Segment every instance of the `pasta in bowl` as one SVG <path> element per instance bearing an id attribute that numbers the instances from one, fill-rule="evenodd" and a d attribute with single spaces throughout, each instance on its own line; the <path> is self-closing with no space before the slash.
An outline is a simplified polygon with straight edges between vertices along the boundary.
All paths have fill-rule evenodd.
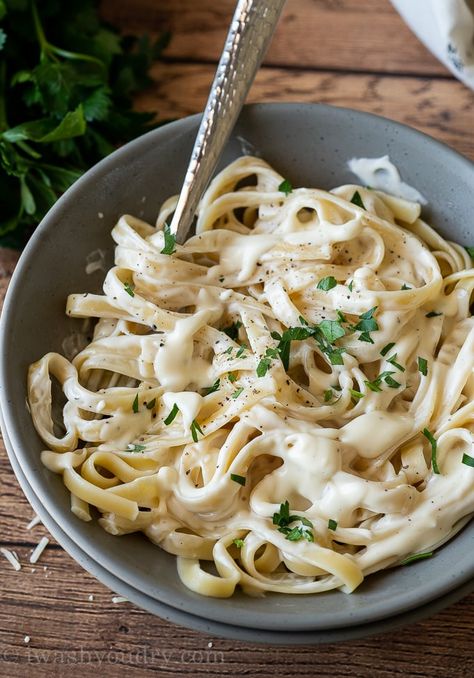
<path id="1" fill-rule="evenodd" d="M 420 205 L 368 188 L 348 184 L 330 191 L 294 187 L 261 159 L 243 156 L 216 176 L 199 205 L 196 235 L 179 247 L 166 226 L 175 206 L 174 198 L 163 203 L 155 227 L 131 216 L 122 216 L 113 230 L 116 263 L 106 274 L 102 294 L 70 294 L 66 311 L 70 317 L 97 319 L 90 342 L 71 359 L 51 352 L 29 368 L 28 399 L 35 427 L 48 449 L 41 454 L 44 465 L 61 476 L 71 495 L 71 509 L 83 520 L 91 520 L 90 506 L 100 509 L 100 525 L 115 536 L 138 531 L 176 557 L 179 576 L 186 586 L 206 596 L 229 597 L 238 585 L 246 592 L 315 593 L 338 588 L 351 593 L 369 573 L 429 556 L 464 525 L 474 510 L 473 395 L 473 322 L 470 311 L 474 272 L 467 250 L 444 239 L 420 219 Z M 52 406 L 52 379 L 58 381 L 66 398 L 59 433 Z"/>

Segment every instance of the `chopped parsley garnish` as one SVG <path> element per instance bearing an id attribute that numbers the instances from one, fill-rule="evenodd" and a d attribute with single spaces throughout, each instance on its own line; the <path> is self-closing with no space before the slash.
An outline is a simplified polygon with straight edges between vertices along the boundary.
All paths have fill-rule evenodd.
<path id="1" fill-rule="evenodd" d="M 397 353 L 394 354 L 394 355 L 388 358 L 387 357 L 387 361 L 395 367 L 402 372 L 405 372 L 405 368 L 397 362 L 396 361 L 397 357 Z"/>
<path id="2" fill-rule="evenodd" d="M 328 402 L 332 400 L 333 396 L 333 391 L 332 389 L 328 389 L 324 391 L 324 402 Z"/>
<path id="3" fill-rule="evenodd" d="M 271 337 L 278 342 L 276 347 L 267 349 L 265 355 L 259 362 L 257 368 L 257 376 L 264 376 L 270 367 L 272 359 L 279 356 L 286 371 L 289 367 L 291 341 L 300 341 L 312 338 L 316 341 L 321 352 L 327 356 L 332 365 L 344 365 L 342 354 L 346 348 L 334 346 L 335 341 L 346 335 L 346 331 L 342 324 L 347 321 L 343 313 L 338 311 L 338 320 L 323 320 L 319 325 L 311 326 L 302 316 L 298 317 L 303 326 L 287 328 L 282 335 L 275 331 L 271 332 Z"/>
<path id="4" fill-rule="evenodd" d="M 136 444 L 129 444 L 127 450 L 128 452 L 139 453 L 143 452 L 146 448 L 144 445 Z"/>
<path id="5" fill-rule="evenodd" d="M 375 379 L 371 381 L 365 380 L 364 382 L 368 388 L 374 392 L 382 392 L 381 384 L 383 380 L 390 388 L 398 388 L 402 385 L 390 376 L 395 373 L 392 371 L 382 371 Z"/>
<path id="6" fill-rule="evenodd" d="M 425 376 L 427 376 L 427 372 L 428 366 L 427 360 L 421 357 L 417 358 L 419 372 Z"/>
<path id="7" fill-rule="evenodd" d="M 399 564 L 404 565 L 405 565 L 424 559 L 431 557 L 432 557 L 433 553 L 434 552 L 426 552 L 422 553 L 416 554 L 410 556 L 405 559 Z"/>
<path id="8" fill-rule="evenodd" d="M 384 356 L 395 346 L 395 342 L 390 342 L 392 343 L 387 344 L 380 352 L 381 355 Z"/>
<path id="9" fill-rule="evenodd" d="M 153 398 L 151 401 L 147 402 L 146 407 L 149 410 L 153 409 L 155 406 L 156 402 L 156 398 Z"/>
<path id="10" fill-rule="evenodd" d="M 258 377 L 262 377 L 266 374 L 270 367 L 273 358 L 278 357 L 278 353 L 277 349 L 266 348 L 265 357 L 261 358 L 258 364 L 256 369 L 256 373 Z"/>
<path id="11" fill-rule="evenodd" d="M 198 442 L 198 432 L 199 434 L 204 435 L 202 430 L 199 424 L 195 419 L 191 423 L 190 430 L 192 438 L 194 442 Z"/>
<path id="12" fill-rule="evenodd" d="M 333 520 L 334 519 L 329 519 L 328 522 L 328 529 L 335 531 L 336 530 L 338 525 L 337 521 Z"/>
<path id="13" fill-rule="evenodd" d="M 470 246 L 466 246 L 465 248 L 471 258 L 474 259 L 474 247 Z"/>
<path id="14" fill-rule="evenodd" d="M 412 288 L 405 284 L 403 284 L 402 288 L 401 286 L 401 291 L 411 290 Z"/>
<path id="15" fill-rule="evenodd" d="M 442 313 L 441 312 L 431 311 L 427 313 L 425 317 L 429 318 L 436 317 L 442 315 Z"/>
<path id="16" fill-rule="evenodd" d="M 164 423 L 167 427 L 169 425 L 173 422 L 177 415 L 179 411 L 179 407 L 175 402 L 170 412 L 167 417 L 164 421 Z"/>
<path id="17" fill-rule="evenodd" d="M 173 254 L 176 250 L 175 246 L 176 242 L 175 234 L 171 233 L 169 224 L 165 223 L 163 231 L 164 235 L 164 246 L 160 253 L 164 254 L 169 255 Z"/>
<path id="18" fill-rule="evenodd" d="M 474 467 L 474 457 L 471 456 L 466 453 L 464 453 L 462 459 L 462 463 L 468 466 L 473 467 Z"/>
<path id="19" fill-rule="evenodd" d="M 350 202 L 355 205 L 365 209 L 362 199 L 359 192 L 357 191 L 356 190 L 352 197 Z"/>
<path id="20" fill-rule="evenodd" d="M 339 321 L 341 321 L 343 323 L 347 323 L 347 319 L 345 315 L 339 310 L 337 310 L 337 314 Z"/>
<path id="21" fill-rule="evenodd" d="M 233 399 L 237 399 L 240 396 L 244 389 L 245 388 L 241 387 L 234 391 L 231 396 Z"/>
<path id="22" fill-rule="evenodd" d="M 391 388 L 400 388 L 401 384 L 390 376 L 388 373 L 384 378 L 385 383 Z"/>
<path id="23" fill-rule="evenodd" d="M 317 285 L 317 289 L 319 289 L 327 292 L 333 288 L 337 285 L 337 283 L 336 279 L 332 276 L 328 276 L 320 280 Z"/>
<path id="24" fill-rule="evenodd" d="M 292 193 L 293 189 L 292 185 L 289 180 L 286 179 L 282 181 L 278 187 L 278 191 L 282 192 L 283 193 L 287 196 L 291 193 Z"/>
<path id="25" fill-rule="evenodd" d="M 231 383 L 233 383 L 235 382 L 237 378 L 235 374 L 231 372 L 229 373 L 228 374 L 228 378 Z"/>
<path id="26" fill-rule="evenodd" d="M 374 392 L 382 392 L 382 390 L 379 385 L 380 381 L 378 381 L 378 377 L 376 380 L 371 381 L 365 380 L 364 382 L 369 389 Z"/>
<path id="27" fill-rule="evenodd" d="M 230 355 L 232 352 L 233 348 L 234 347 L 230 346 L 224 351 L 224 354 L 226 354 Z"/>
<path id="28" fill-rule="evenodd" d="M 370 335 L 370 332 L 378 330 L 379 328 L 377 321 L 373 317 L 374 313 L 378 307 L 377 306 L 372 308 L 368 311 L 364 313 L 359 316 L 359 322 L 351 329 L 361 332 L 358 338 L 361 341 L 371 343 L 373 344 L 374 342 Z"/>
<path id="29" fill-rule="evenodd" d="M 348 286 L 349 291 L 352 293 L 353 289 L 353 281 L 352 279 Z"/>
<path id="30" fill-rule="evenodd" d="M 318 344 L 321 351 L 327 355 L 332 365 L 343 364 L 342 352 L 346 350 L 343 348 L 336 348 L 332 345 L 335 340 L 345 335 L 345 331 L 340 322 L 341 321 L 325 320 L 318 325 L 310 328 L 309 324 L 303 327 L 296 327 L 290 328 L 284 331 L 283 335 L 273 332 L 271 336 L 279 341 L 277 348 L 285 370 L 289 369 L 290 346 L 292 340 L 304 340 L 311 337 L 315 339 Z"/>
<path id="31" fill-rule="evenodd" d="M 135 295 L 134 291 L 135 287 L 135 285 L 132 281 L 132 283 L 127 282 L 125 283 L 124 284 L 124 290 L 132 297 L 136 296 Z"/>
<path id="32" fill-rule="evenodd" d="M 238 548 L 242 548 L 244 544 L 244 540 L 239 538 L 237 538 L 233 540 L 233 544 Z"/>
<path id="33" fill-rule="evenodd" d="M 364 397 L 364 394 L 362 392 L 352 389 L 350 389 L 351 396 L 356 400 L 359 400 Z"/>
<path id="34" fill-rule="evenodd" d="M 132 409 L 134 413 L 138 413 L 139 407 L 138 392 L 135 397 L 132 405 Z"/>
<path id="35" fill-rule="evenodd" d="M 432 469 L 435 474 L 441 474 L 437 462 L 437 441 L 429 430 L 426 428 L 421 432 L 429 441 L 431 445 L 431 453 Z"/>
<path id="36" fill-rule="evenodd" d="M 233 340 L 236 341 L 238 337 L 238 332 L 240 328 L 241 326 L 242 328 L 242 321 L 238 321 L 233 323 L 229 326 L 222 329 L 223 332 Z"/>
<path id="37" fill-rule="evenodd" d="M 248 348 L 246 344 L 244 342 L 240 347 L 236 354 L 236 358 L 238 358 L 242 357 L 246 349 Z"/>
<path id="38" fill-rule="evenodd" d="M 341 324 L 341 321 L 328 320 L 324 320 L 317 326 L 322 333 L 328 342 L 332 344 L 338 339 L 345 336 L 345 331 Z"/>
<path id="39" fill-rule="evenodd" d="M 208 395 L 219 390 L 220 386 L 220 378 L 218 378 L 211 386 L 207 387 L 204 388 L 205 394 L 206 395 Z"/>
<path id="40" fill-rule="evenodd" d="M 243 476 L 236 474 L 231 473 L 230 476 L 231 480 L 241 485 L 241 486 L 245 486 L 246 482 L 246 478 Z"/>
<path id="41" fill-rule="evenodd" d="M 285 502 L 280 504 L 280 511 L 273 514 L 272 521 L 274 525 L 278 525 L 278 530 L 285 535 L 286 539 L 293 541 L 298 541 L 303 538 L 310 542 L 314 542 L 314 536 L 312 531 L 313 525 L 305 516 L 291 515 L 290 516 L 289 503 L 287 499 Z M 299 520 L 302 524 L 301 526 L 290 527 L 290 524 Z"/>

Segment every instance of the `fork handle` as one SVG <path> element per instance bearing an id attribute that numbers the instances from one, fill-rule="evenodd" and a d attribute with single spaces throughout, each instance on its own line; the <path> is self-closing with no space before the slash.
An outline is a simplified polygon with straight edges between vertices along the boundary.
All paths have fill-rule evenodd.
<path id="1" fill-rule="evenodd" d="M 178 243 L 183 243 L 186 239 L 192 224 L 201 197 L 209 183 L 223 149 L 230 135 L 276 27 L 285 0 L 239 0 L 236 8 L 212 85 L 204 113 L 200 125 L 170 228 Z"/>

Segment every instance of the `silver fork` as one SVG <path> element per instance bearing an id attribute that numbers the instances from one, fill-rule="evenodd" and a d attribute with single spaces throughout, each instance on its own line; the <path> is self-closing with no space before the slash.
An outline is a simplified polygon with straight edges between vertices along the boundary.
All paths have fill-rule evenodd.
<path id="1" fill-rule="evenodd" d="M 188 236 L 200 199 L 210 180 L 220 156 L 234 126 L 276 27 L 285 0 L 239 0 L 229 30 L 197 135 L 175 212 L 170 227 L 178 243 L 183 243 Z"/>

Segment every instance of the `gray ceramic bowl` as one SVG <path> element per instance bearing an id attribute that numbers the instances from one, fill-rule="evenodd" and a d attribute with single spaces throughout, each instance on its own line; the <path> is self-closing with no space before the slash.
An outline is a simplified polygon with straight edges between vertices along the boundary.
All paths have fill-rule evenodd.
<path id="1" fill-rule="evenodd" d="M 175 559 L 138 534 L 116 538 L 104 532 L 95 521 L 84 524 L 69 511 L 69 494 L 59 477 L 47 471 L 40 462 L 41 443 L 34 430 L 25 406 L 27 366 L 49 350 L 61 351 L 62 340 L 73 331 L 76 322 L 64 316 L 65 299 L 70 291 L 99 291 L 103 274 L 85 275 L 86 256 L 97 247 L 108 251 L 112 262 L 111 228 L 120 214 L 128 212 L 152 221 L 162 200 L 179 190 L 199 121 L 198 115 L 156 130 L 122 148 L 93 168 L 62 197 L 43 221 L 22 256 L 9 289 L 2 317 L 0 395 L 7 445 L 27 495 L 63 546 L 95 575 L 118 590 L 126 590 L 129 598 L 146 607 L 177 621 L 202 629 L 210 619 L 214 630 L 233 637 L 248 637 L 254 628 L 256 639 L 277 641 L 282 631 L 291 633 L 293 640 L 334 640 L 348 636 L 347 627 L 357 627 L 359 634 L 377 629 L 377 620 L 409 619 L 410 611 L 425 608 L 436 599 L 450 602 L 459 591 L 466 592 L 474 573 L 472 554 L 474 527 L 472 523 L 430 560 L 370 576 L 353 595 L 334 592 L 309 596 L 268 595 L 260 600 L 239 594 L 224 600 L 204 598 L 185 589 L 177 576 Z M 274 104 L 247 106 L 222 159 L 222 167 L 250 146 L 296 185 L 329 187 L 354 180 L 346 165 L 350 157 L 388 155 L 401 170 L 405 181 L 417 188 L 430 202 L 424 214 L 443 235 L 467 245 L 474 239 L 474 166 L 461 156 L 428 137 L 389 120 L 354 111 L 316 105 Z"/>

